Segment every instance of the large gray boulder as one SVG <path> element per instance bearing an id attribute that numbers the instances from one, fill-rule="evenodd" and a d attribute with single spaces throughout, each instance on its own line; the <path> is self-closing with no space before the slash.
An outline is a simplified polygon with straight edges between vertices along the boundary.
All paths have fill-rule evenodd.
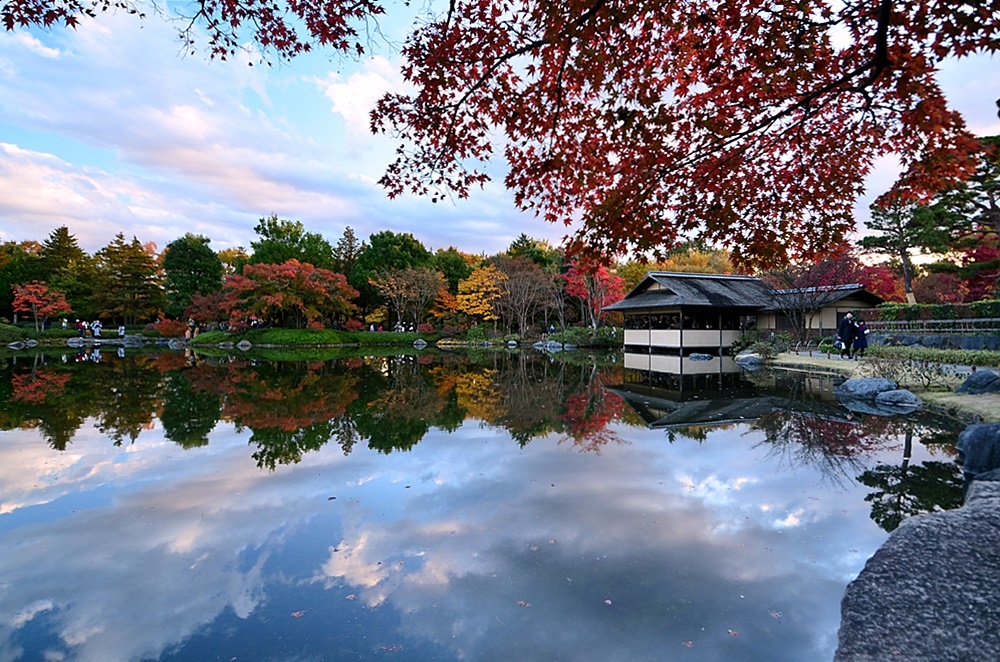
<path id="1" fill-rule="evenodd" d="M 903 389 L 893 389 L 895 390 L 883 391 L 875 395 L 875 403 L 877 407 L 888 410 L 892 410 L 896 413 L 908 413 L 919 409 L 923 404 L 922 400 L 909 390 Z"/>
<path id="2" fill-rule="evenodd" d="M 763 366 L 763 361 L 758 354 L 751 352 L 748 350 L 744 350 L 736 355 L 734 361 L 739 365 L 750 370 L 755 370 Z"/>
<path id="3" fill-rule="evenodd" d="M 856 378 L 847 380 L 835 388 L 835 393 L 838 398 L 844 397 L 870 400 L 874 400 L 879 393 L 898 389 L 898 385 L 895 381 L 884 378 Z"/>
<path id="4" fill-rule="evenodd" d="M 968 475 L 974 478 L 978 478 L 982 475 L 1000 468 L 1000 423 L 970 424 L 959 436 L 957 447 L 959 454 L 959 461 L 963 466 L 963 471 Z"/>
<path id="5" fill-rule="evenodd" d="M 1000 392 L 1000 376 L 989 370 L 980 370 L 970 375 L 955 391 L 956 393 L 977 394 L 996 392 Z"/>
<path id="6" fill-rule="evenodd" d="M 857 578 L 848 586 L 842 602 L 842 619 L 835 662 L 882 662 L 888 660 L 935 662 L 995 660 L 1000 649 L 1000 540 L 1000 482 L 975 481 L 972 485 L 964 507 L 954 510 L 912 517 L 904 521 L 868 562 Z"/>

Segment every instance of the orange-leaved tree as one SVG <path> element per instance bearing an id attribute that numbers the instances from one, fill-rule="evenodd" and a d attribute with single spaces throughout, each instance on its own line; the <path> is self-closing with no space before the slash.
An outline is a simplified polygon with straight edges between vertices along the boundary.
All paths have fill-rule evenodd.
<path id="1" fill-rule="evenodd" d="M 41 331 L 48 318 L 58 315 L 71 313 L 72 309 L 66 300 L 63 292 L 56 289 L 50 289 L 47 283 L 43 281 L 33 281 L 29 283 L 11 286 L 14 295 L 13 304 L 13 309 L 18 312 L 31 312 L 36 330 Z"/>
<path id="2" fill-rule="evenodd" d="M 242 275 L 227 275 L 223 288 L 226 295 L 225 304 L 232 328 L 241 328 L 254 318 L 262 322 L 297 328 L 320 325 L 340 317 L 346 318 L 354 309 L 352 301 L 358 294 L 347 282 L 345 276 L 292 259 L 280 264 L 246 265 Z"/>
<path id="3" fill-rule="evenodd" d="M 499 151 L 510 166 L 504 181 L 519 206 L 553 222 L 578 223 L 577 240 L 595 250 L 615 254 L 666 248 L 680 239 L 702 239 L 729 248 L 737 263 L 781 263 L 791 254 L 815 254 L 839 242 L 853 226 L 853 206 L 877 157 L 897 154 L 906 172 L 900 185 L 915 198 L 972 173 L 976 144 L 959 114 L 949 108 L 937 78 L 943 60 L 1000 51 L 1000 5 L 997 0 L 831 2 L 827 0 L 719 2 L 715 0 L 453 0 L 415 26 L 403 48 L 403 75 L 414 91 L 386 94 L 372 112 L 372 129 L 397 135 L 404 142 L 382 180 L 389 192 L 464 196 L 490 178 L 484 163 Z M 386 10 L 378 0 L 208 0 L 180 5 L 182 39 L 188 48 L 205 34 L 212 57 L 224 58 L 254 42 L 265 57 L 289 58 L 316 45 L 361 55 L 365 30 Z M 133 12 L 143 5 L 134 0 L 7 0 L 0 7 L 4 27 L 75 25 L 80 17 L 114 6 Z"/>

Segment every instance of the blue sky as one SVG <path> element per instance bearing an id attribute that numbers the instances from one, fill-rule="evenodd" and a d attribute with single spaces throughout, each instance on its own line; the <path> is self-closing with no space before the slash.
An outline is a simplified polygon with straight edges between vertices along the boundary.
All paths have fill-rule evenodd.
<path id="1" fill-rule="evenodd" d="M 0 32 L 0 241 L 42 240 L 54 229 L 65 224 L 90 253 L 109 243 L 118 232 L 163 246 L 186 232 L 207 235 L 216 249 L 250 244 L 258 218 L 272 214 L 297 221 L 335 242 L 349 225 L 361 240 L 380 230 L 411 233 L 431 250 L 453 246 L 468 252 L 490 254 L 504 249 L 521 233 L 558 244 L 567 230 L 518 211 L 501 185 L 501 164 L 491 166 L 496 181 L 469 199 L 433 204 L 427 198 L 405 197 L 390 201 L 377 183 L 397 144 L 390 138 L 369 133 L 367 111 L 385 91 L 404 89 L 393 47 L 380 44 L 359 63 L 318 52 L 275 67 L 247 66 L 248 59 L 210 62 L 201 51 L 193 55 L 181 53 L 174 26 L 153 15 L 142 21 L 123 15 L 108 14 L 82 22 L 78 30 Z M 1000 95 L 1000 65 L 984 57 L 951 64 L 943 71 L 941 84 L 976 134 L 1000 134 L 995 102 Z M 889 187 L 895 176 L 892 159 L 885 159 L 871 179 L 870 189 L 874 195 Z M 407 20 L 382 23 L 390 39 L 403 40 Z M 868 200 L 859 201 L 859 216 L 865 216 Z"/>

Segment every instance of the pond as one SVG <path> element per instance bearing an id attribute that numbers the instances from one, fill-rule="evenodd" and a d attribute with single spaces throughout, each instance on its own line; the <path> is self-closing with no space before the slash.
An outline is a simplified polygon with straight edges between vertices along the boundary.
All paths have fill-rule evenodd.
<path id="1" fill-rule="evenodd" d="M 0 381 L 0 658 L 4 660 L 754 660 L 820 660 L 834 657 L 843 591 L 903 516 L 961 504 L 961 474 L 953 459 L 958 423 L 926 416 L 884 418 L 849 415 L 833 399 L 831 378 L 787 373 L 664 375 L 624 367 L 622 357 L 524 352 L 321 355 L 301 363 L 177 353 L 5 355 Z"/>

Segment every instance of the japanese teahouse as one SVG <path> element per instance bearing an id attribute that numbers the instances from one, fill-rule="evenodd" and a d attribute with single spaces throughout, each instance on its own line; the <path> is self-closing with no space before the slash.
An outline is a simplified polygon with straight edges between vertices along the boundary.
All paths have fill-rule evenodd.
<path id="1" fill-rule="evenodd" d="M 806 310 L 802 324 L 813 335 L 832 334 L 846 312 L 878 305 L 883 300 L 857 284 L 795 290 L 775 290 L 759 278 L 747 276 L 664 272 L 649 272 L 639 284 L 620 301 L 603 309 L 622 313 L 624 317 L 624 343 L 626 351 L 686 355 L 692 352 L 703 352 L 721 356 L 752 325 L 763 331 L 779 331 L 792 328 L 791 311 L 797 308 Z"/>

